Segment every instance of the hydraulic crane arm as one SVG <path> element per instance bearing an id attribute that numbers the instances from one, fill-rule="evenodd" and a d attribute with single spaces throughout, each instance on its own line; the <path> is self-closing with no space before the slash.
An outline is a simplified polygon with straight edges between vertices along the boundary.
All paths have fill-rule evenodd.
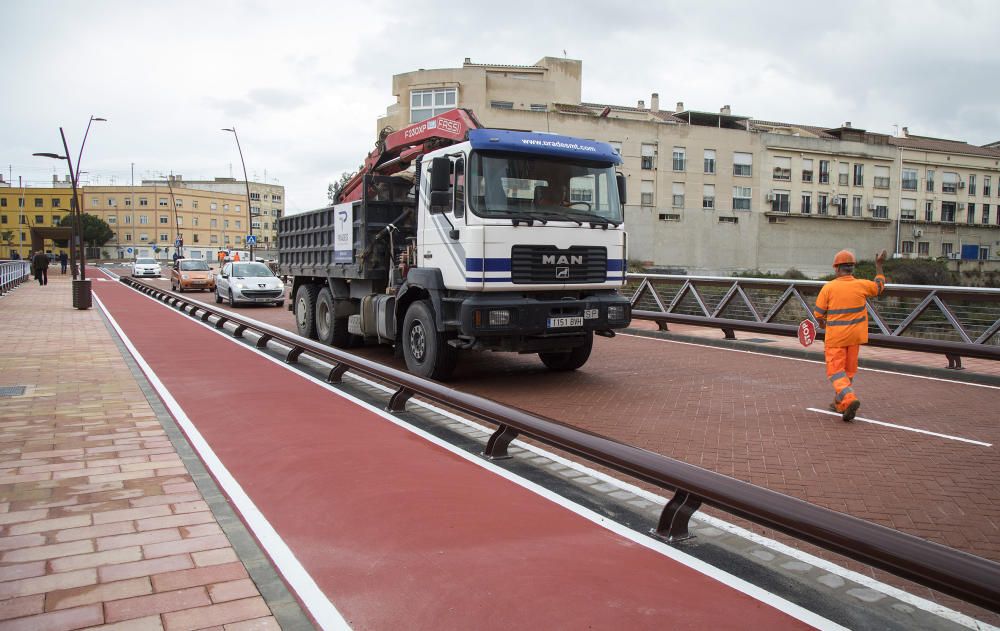
<path id="1" fill-rule="evenodd" d="M 469 130 L 483 127 L 471 110 L 458 108 L 410 125 L 402 129 L 388 134 L 366 158 L 361 169 L 344 184 L 337 197 L 336 203 L 353 201 L 361 199 L 363 194 L 364 175 L 378 173 L 387 175 L 401 171 L 408 167 L 412 160 L 437 148 L 465 141 Z"/>

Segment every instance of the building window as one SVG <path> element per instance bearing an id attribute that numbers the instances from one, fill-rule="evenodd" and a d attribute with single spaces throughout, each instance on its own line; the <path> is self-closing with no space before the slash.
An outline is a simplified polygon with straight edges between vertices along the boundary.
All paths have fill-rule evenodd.
<path id="1" fill-rule="evenodd" d="M 132 222 L 132 216 L 130 215 L 124 215 L 123 218 L 123 223 L 127 224 L 131 224 Z"/>
<path id="2" fill-rule="evenodd" d="M 139 240 L 142 242 L 146 242 L 150 239 L 148 239 L 148 234 L 144 233 L 140 233 Z"/>
<path id="3" fill-rule="evenodd" d="M 655 163 L 656 145 L 644 143 L 641 146 L 641 169 L 646 170 L 653 170 Z"/>
<path id="4" fill-rule="evenodd" d="M 956 215 L 956 202 L 942 202 L 941 211 L 941 221 L 944 222 L 954 223 Z"/>
<path id="5" fill-rule="evenodd" d="M 282 196 L 277 194 L 272 194 L 271 199 L 272 202 L 280 202 L 282 198 Z"/>
<path id="6" fill-rule="evenodd" d="M 734 224 L 738 224 L 739 217 L 734 216 L 718 216 L 718 223 Z"/>
<path id="7" fill-rule="evenodd" d="M 250 197 L 251 201 L 260 201 L 261 197 L 259 192 L 251 192 Z"/>
<path id="8" fill-rule="evenodd" d="M 888 219 L 888 198 L 882 197 L 876 197 L 873 202 L 874 206 L 873 215 L 875 218 Z"/>
<path id="9" fill-rule="evenodd" d="M 610 141 L 609 144 L 612 148 L 619 156 L 622 155 L 622 141 Z"/>
<path id="10" fill-rule="evenodd" d="M 874 180 L 873 181 L 874 188 L 881 189 L 886 189 L 890 188 L 890 174 L 888 166 L 875 166 Z"/>
<path id="11" fill-rule="evenodd" d="M 140 215 L 139 218 L 139 224 L 141 225 L 145 225 L 149 223 L 149 219 L 147 215 Z"/>
<path id="12" fill-rule="evenodd" d="M 991 212 L 990 204 L 983 204 L 982 214 L 982 218 L 981 223 L 985 225 L 989 224 L 990 218 L 990 210 Z"/>
<path id="13" fill-rule="evenodd" d="M 858 195 L 852 197 L 852 216 L 857 217 L 861 217 L 863 213 L 862 212 L 863 200 L 862 196 L 856 196 Z"/>
<path id="14" fill-rule="evenodd" d="M 674 147 L 672 155 L 672 171 L 682 172 L 686 170 L 686 149 L 683 147 Z"/>
<path id="15" fill-rule="evenodd" d="M 160 207 L 166 207 L 168 206 L 168 202 L 167 198 L 159 198 L 158 203 Z"/>
<path id="16" fill-rule="evenodd" d="M 162 242 L 165 242 L 169 240 L 169 235 L 165 233 L 161 233 L 159 236 L 159 240 Z"/>
<path id="17" fill-rule="evenodd" d="M 774 191 L 772 194 L 771 208 L 772 212 L 789 213 L 790 211 L 790 195 L 789 191 Z"/>
<path id="18" fill-rule="evenodd" d="M 44 224 L 44 216 L 42 215 L 35 215 L 34 218 L 34 223 L 40 225 Z"/>
<path id="19" fill-rule="evenodd" d="M 139 206 L 142 207 L 148 206 L 148 199 L 144 197 L 140 197 L 139 200 Z"/>
<path id="20" fill-rule="evenodd" d="M 941 243 L 941 257 L 949 257 L 953 252 L 953 243 Z"/>
<path id="21" fill-rule="evenodd" d="M 716 174 L 716 151 L 707 149 L 704 152 L 704 163 L 703 168 L 705 174 Z"/>
<path id="22" fill-rule="evenodd" d="M 28 223 L 27 219 L 27 215 L 23 214 L 22 213 L 19 217 L 19 224 L 24 225 Z"/>
<path id="23" fill-rule="evenodd" d="M 650 180 L 642 180 L 641 185 L 641 205 L 646 206 L 652 206 L 654 203 L 654 182 Z"/>
<path id="24" fill-rule="evenodd" d="M 159 223 L 162 224 L 167 224 L 169 223 L 169 219 L 167 215 L 163 215 L 159 216 Z"/>
<path id="25" fill-rule="evenodd" d="M 662 213 L 658 215 L 660 221 L 680 221 L 680 215 L 678 214 Z"/>
<path id="26" fill-rule="evenodd" d="M 193 227 L 197 227 L 199 224 L 199 218 L 197 217 L 193 217 L 192 220 L 192 225 Z"/>
<path id="27" fill-rule="evenodd" d="M 210 210 L 217 210 L 218 206 L 216 202 L 211 202 L 210 205 Z"/>
<path id="28" fill-rule="evenodd" d="M 235 207 L 235 212 L 239 213 L 240 211 L 241 213 L 241 206 L 240 204 L 236 204 Z"/>
<path id="29" fill-rule="evenodd" d="M 175 198 L 175 207 L 178 208 L 182 208 L 183 206 L 183 199 L 179 198 Z"/>
<path id="30" fill-rule="evenodd" d="M 802 182 L 805 182 L 809 183 L 813 182 L 813 159 L 802 159 Z"/>
<path id="31" fill-rule="evenodd" d="M 541 104 L 533 103 L 529 106 L 531 111 L 538 112 L 546 112 L 548 108 L 546 104 Z"/>
<path id="32" fill-rule="evenodd" d="M 218 236 L 216 235 L 210 235 L 210 243 L 216 244 L 217 242 L 218 244 Z"/>
<path id="33" fill-rule="evenodd" d="M 199 204 L 198 200 L 192 200 L 192 202 L 191 204 L 193 209 L 197 209 L 199 207 L 198 203 Z"/>
<path id="34" fill-rule="evenodd" d="M 830 173 L 829 169 L 830 163 L 828 160 L 819 160 L 819 184 L 829 184 L 830 178 Z"/>
<path id="35" fill-rule="evenodd" d="M 199 243 L 200 239 L 199 238 L 199 234 L 197 233 L 196 232 L 193 236 L 193 242 L 195 243 Z"/>
<path id="36" fill-rule="evenodd" d="M 132 202 L 131 198 L 124 198 L 123 202 L 125 207 L 130 207 L 132 206 Z"/>
<path id="37" fill-rule="evenodd" d="M 967 206 L 967 224 L 974 224 L 975 222 L 976 207 L 975 203 L 968 203 Z"/>
<path id="38" fill-rule="evenodd" d="M 225 212 L 229 210 L 229 205 L 227 204 L 223 204 L 223 212 Z"/>
<path id="39" fill-rule="evenodd" d="M 491 100 L 490 103 L 491 108 L 500 109 L 513 110 L 513 102 L 507 101 L 503 101 Z"/>
<path id="40" fill-rule="evenodd" d="M 983 195 L 987 197 L 991 196 L 991 176 L 984 176 L 983 181 Z"/>
<path id="41" fill-rule="evenodd" d="M 100 204 L 99 202 L 99 198 L 95 197 L 91 199 L 91 208 L 99 208 Z"/>
<path id="42" fill-rule="evenodd" d="M 913 254 L 914 250 L 914 242 L 905 240 L 901 242 L 901 252 L 904 254 Z"/>
<path id="43" fill-rule="evenodd" d="M 43 198 L 34 198 L 34 207 L 37 208 L 42 208 L 43 206 Z"/>
<path id="44" fill-rule="evenodd" d="M 971 196 L 975 196 L 977 191 L 977 176 L 974 174 L 970 174 L 968 177 L 968 194 Z"/>
<path id="45" fill-rule="evenodd" d="M 237 219 L 236 221 L 235 219 L 235 227 L 237 230 L 241 229 L 241 220 Z"/>
<path id="46" fill-rule="evenodd" d="M 707 184 L 703 186 L 703 209 L 714 209 L 715 205 L 715 186 Z"/>
<path id="47" fill-rule="evenodd" d="M 944 172 L 942 178 L 942 193 L 946 193 L 953 194 L 957 193 L 958 187 L 958 180 L 959 182 L 958 174 L 953 172 Z"/>
<path id="48" fill-rule="evenodd" d="M 933 205 L 933 201 L 925 201 L 925 221 L 930 222 L 934 222 L 933 215 L 934 217 Z"/>
<path id="49" fill-rule="evenodd" d="M 935 187 L 934 178 L 935 173 L 934 170 L 928 169 L 926 172 L 926 192 L 933 192 Z"/>
<path id="50" fill-rule="evenodd" d="M 229 224 L 229 220 L 224 220 L 223 224 L 223 228 L 226 229 L 230 228 Z"/>
<path id="51" fill-rule="evenodd" d="M 218 227 L 217 222 L 218 224 L 218 220 L 214 218 L 213 218 L 211 219 L 210 220 L 210 228 L 216 228 Z"/>
<path id="52" fill-rule="evenodd" d="M 18 200 L 18 207 L 20 208 L 24 208 L 25 206 L 25 198 L 23 197 L 19 197 Z"/>
<path id="53" fill-rule="evenodd" d="M 0 198 L 0 207 L 7 207 L 8 203 L 7 198 L 3 197 L 5 198 Z"/>
<path id="54" fill-rule="evenodd" d="M 743 153 L 735 152 L 733 159 L 733 172 L 734 176 L 745 177 L 752 177 L 752 154 L 748 153 Z"/>
<path id="55" fill-rule="evenodd" d="M 177 220 L 177 226 L 182 226 L 183 224 L 183 216 L 177 216 L 176 222 Z"/>
<path id="56" fill-rule="evenodd" d="M 824 193 L 819 193 L 817 197 L 817 210 L 818 214 L 823 215 L 828 215 L 828 194 Z"/>
<path id="57" fill-rule="evenodd" d="M 854 163 L 854 175 L 853 182 L 854 186 L 863 186 L 864 176 L 863 178 L 864 165 L 860 163 Z"/>
<path id="58" fill-rule="evenodd" d="M 902 190 L 912 191 L 916 191 L 918 187 L 917 172 L 915 169 L 902 169 Z"/>
<path id="59" fill-rule="evenodd" d="M 435 116 L 456 107 L 457 103 L 457 88 L 436 88 L 411 91 L 410 123 L 418 122 Z"/>
<path id="60" fill-rule="evenodd" d="M 106 222 L 110 225 L 114 225 L 117 223 L 117 219 L 115 215 L 110 215 L 105 218 Z"/>
<path id="61" fill-rule="evenodd" d="M 900 218 L 902 220 L 916 221 L 916 199 L 901 199 Z"/>
<path id="62" fill-rule="evenodd" d="M 929 242 L 924 241 L 917 243 L 918 253 L 919 256 L 929 256 Z"/>
<path id="63" fill-rule="evenodd" d="M 129 232 L 124 235 L 126 243 L 127 242 L 131 242 L 132 240 L 132 236 Z"/>
<path id="64" fill-rule="evenodd" d="M 774 160 L 773 179 L 781 181 L 790 181 L 791 177 L 791 158 L 776 156 Z"/>
<path id="65" fill-rule="evenodd" d="M 811 193 L 803 193 L 801 196 L 801 201 L 800 210 L 801 214 L 811 214 L 812 208 L 812 197 Z"/>
<path id="66" fill-rule="evenodd" d="M 742 210 L 747 211 L 751 210 L 751 205 L 752 187 L 733 186 L 733 210 Z"/>
<path id="67" fill-rule="evenodd" d="M 978 254 L 978 260 L 989 260 L 990 256 L 990 250 L 989 246 L 980 246 Z"/>
<path id="68" fill-rule="evenodd" d="M 672 207 L 677 208 L 684 208 L 685 200 L 684 201 L 685 193 L 685 185 L 681 182 L 674 182 L 672 185 Z"/>

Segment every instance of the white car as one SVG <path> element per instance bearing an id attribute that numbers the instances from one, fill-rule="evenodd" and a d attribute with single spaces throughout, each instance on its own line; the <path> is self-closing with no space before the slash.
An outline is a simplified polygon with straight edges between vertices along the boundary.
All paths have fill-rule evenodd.
<path id="1" fill-rule="evenodd" d="M 133 262 L 131 276 L 134 277 L 161 277 L 161 266 L 154 258 L 138 258 Z"/>
<path id="2" fill-rule="evenodd" d="M 273 274 L 266 264 L 258 262 L 226 262 L 216 280 L 216 288 L 215 299 L 216 303 L 222 303 L 224 299 L 229 301 L 234 308 L 239 302 L 252 303 L 268 303 L 278 306 L 284 305 L 285 287 L 282 281 Z"/>

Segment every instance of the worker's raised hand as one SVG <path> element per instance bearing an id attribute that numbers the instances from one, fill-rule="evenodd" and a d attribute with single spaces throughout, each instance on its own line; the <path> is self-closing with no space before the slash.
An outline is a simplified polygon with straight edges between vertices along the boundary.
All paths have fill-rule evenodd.
<path id="1" fill-rule="evenodd" d="M 876 262 L 881 263 L 882 263 L 886 260 L 887 256 L 887 250 L 882 248 L 881 252 L 876 253 Z"/>

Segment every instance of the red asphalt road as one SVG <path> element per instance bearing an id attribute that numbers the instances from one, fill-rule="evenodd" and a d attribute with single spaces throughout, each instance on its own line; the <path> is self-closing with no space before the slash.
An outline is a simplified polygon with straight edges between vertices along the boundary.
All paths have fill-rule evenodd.
<path id="1" fill-rule="evenodd" d="M 384 418 L 228 340 L 188 318 L 114 281 L 93 283 L 97 295 L 218 456 L 337 609 L 355 629 L 536 628 L 803 628 L 805 623 L 648 548 L 641 546 L 403 429 Z"/>

